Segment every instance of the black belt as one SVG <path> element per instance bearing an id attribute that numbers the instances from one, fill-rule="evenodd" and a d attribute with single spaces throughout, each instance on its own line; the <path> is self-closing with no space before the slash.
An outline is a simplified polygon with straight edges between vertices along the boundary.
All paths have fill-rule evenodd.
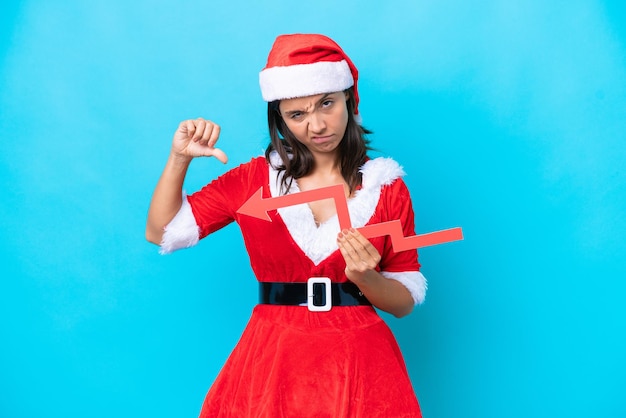
<path id="1" fill-rule="evenodd" d="M 306 283 L 261 282 L 259 282 L 259 303 L 263 304 L 308 306 L 309 310 L 318 311 L 327 311 L 333 306 L 345 306 L 372 305 L 353 282 L 335 283 L 330 283 L 330 279 L 324 278 L 312 278 Z"/>

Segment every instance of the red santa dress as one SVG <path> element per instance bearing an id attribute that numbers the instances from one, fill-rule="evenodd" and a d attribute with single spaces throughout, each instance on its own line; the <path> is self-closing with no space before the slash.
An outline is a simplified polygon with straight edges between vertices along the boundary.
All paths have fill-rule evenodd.
<path id="1" fill-rule="evenodd" d="M 259 304 L 255 308 L 242 336 L 207 394 L 200 417 L 262 417 L 266 418 L 321 417 L 381 418 L 422 417 L 399 347 L 389 328 L 371 306 L 334 306 L 329 312 L 311 312 L 307 307 Z M 280 195 L 280 173 L 264 158 L 258 157 L 224 174 L 194 194 L 185 197 L 181 210 L 166 228 L 161 248 L 163 253 L 194 245 L 200 239 L 234 221 L 239 224 L 256 278 L 262 282 L 306 282 L 309 277 L 329 277 L 334 282 L 346 282 L 345 263 L 336 243 L 339 226 L 336 216 L 318 227 L 307 204 L 282 208 L 270 212 L 271 222 L 236 213 L 242 204 L 262 186 L 264 199 Z M 405 236 L 414 235 L 414 218 L 410 196 L 401 176 L 405 173 L 396 162 L 386 157 L 367 160 L 362 168 L 363 178 L 362 185 L 348 202 L 353 228 L 398 219 L 402 221 Z M 378 271 L 388 279 L 401 281 L 411 293 L 416 304 L 423 301 L 427 283 L 419 271 L 416 251 L 394 252 L 388 236 L 369 239 L 382 256 Z M 293 181 L 289 193 L 298 192 L 297 183 Z"/>

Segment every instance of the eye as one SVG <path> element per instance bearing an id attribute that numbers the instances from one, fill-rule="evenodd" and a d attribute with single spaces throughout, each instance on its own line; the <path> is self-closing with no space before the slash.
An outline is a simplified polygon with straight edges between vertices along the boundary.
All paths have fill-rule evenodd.
<path id="1" fill-rule="evenodd" d="M 321 103 L 322 107 L 323 108 L 327 108 L 331 106 L 334 102 L 334 100 L 330 99 L 326 99 Z"/>
<path id="2" fill-rule="evenodd" d="M 303 118 L 303 113 L 301 112 L 293 112 L 289 114 L 289 118 L 293 120 L 299 120 Z"/>

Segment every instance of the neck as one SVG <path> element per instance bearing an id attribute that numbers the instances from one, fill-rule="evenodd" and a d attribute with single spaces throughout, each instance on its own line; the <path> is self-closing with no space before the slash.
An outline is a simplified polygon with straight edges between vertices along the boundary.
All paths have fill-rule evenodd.
<path id="1" fill-rule="evenodd" d="M 322 155 L 314 155 L 314 161 L 315 161 L 313 169 L 311 173 L 313 175 L 326 176 L 330 176 L 338 174 L 341 175 L 340 163 L 337 154 L 324 154 Z"/>

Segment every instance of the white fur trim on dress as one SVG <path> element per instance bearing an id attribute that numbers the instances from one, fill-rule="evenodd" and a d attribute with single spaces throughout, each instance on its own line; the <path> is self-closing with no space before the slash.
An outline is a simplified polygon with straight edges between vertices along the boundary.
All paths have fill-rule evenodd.
<path id="1" fill-rule="evenodd" d="M 424 301 L 427 288 L 427 281 L 421 272 L 417 271 L 409 272 L 386 272 L 384 271 L 380 273 L 386 278 L 395 280 L 403 284 L 412 295 L 415 305 L 421 304 Z"/>
<path id="2" fill-rule="evenodd" d="M 303 204 L 279 208 L 278 211 L 290 234 L 296 243 L 309 258 L 317 265 L 338 249 L 336 238 L 340 231 L 338 219 L 336 215 L 325 222 L 317 226 L 312 212 L 308 204 Z M 405 174 L 402 168 L 394 159 L 381 157 L 367 161 L 360 169 L 363 175 L 362 180 L 362 188 L 356 191 L 354 197 L 348 200 L 348 206 L 353 228 L 363 227 L 370 219 L 374 213 L 380 197 L 381 188 L 392 183 L 398 178 Z M 272 197 L 287 194 L 279 190 L 284 171 L 278 172 L 274 167 L 281 165 L 282 161 L 275 151 L 270 156 L 269 181 L 270 190 Z M 293 181 L 287 193 L 296 193 L 300 191 L 296 182 Z"/>
<path id="3" fill-rule="evenodd" d="M 160 246 L 160 254 L 168 254 L 176 250 L 193 246 L 197 244 L 199 240 L 199 229 L 186 196 L 183 192 L 183 199 L 181 207 L 176 215 L 164 229 L 164 232 Z"/>
<path id="4" fill-rule="evenodd" d="M 263 99 L 268 102 L 285 99 L 342 91 L 352 86 L 354 82 L 350 69 L 346 60 L 332 62 L 322 61 L 314 63 L 272 67 L 262 70 L 259 75 L 259 80 Z"/>

